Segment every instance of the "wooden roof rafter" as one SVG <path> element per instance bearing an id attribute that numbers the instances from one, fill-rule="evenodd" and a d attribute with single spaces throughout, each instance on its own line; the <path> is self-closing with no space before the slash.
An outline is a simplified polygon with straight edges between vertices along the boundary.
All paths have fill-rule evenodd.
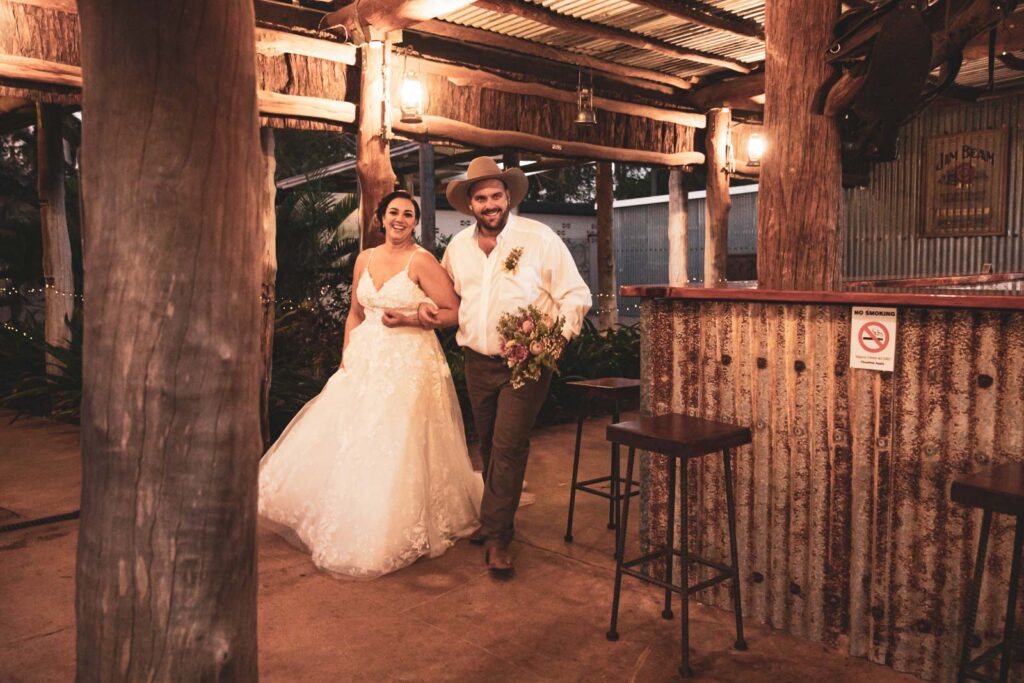
<path id="1" fill-rule="evenodd" d="M 688 90 L 692 88 L 691 80 L 658 71 L 623 64 L 568 50 L 555 48 L 534 41 L 508 36 L 488 30 L 460 25 L 441 20 L 433 20 L 415 24 L 413 31 L 430 35 L 458 40 L 472 44 L 481 45 L 566 64 L 578 68 L 584 68 L 638 87 L 654 88 L 665 94 L 671 94 L 671 89 Z"/>
<path id="2" fill-rule="evenodd" d="M 764 41 L 764 28 L 756 22 L 717 8 L 699 0 L 629 0 L 632 4 L 656 10 L 694 24 L 748 38 Z"/>
<path id="3" fill-rule="evenodd" d="M 748 73 L 752 70 L 747 64 L 739 60 L 708 52 L 684 47 L 647 35 L 560 13 L 526 0 L 477 0 L 473 6 L 495 13 L 516 16 L 546 26 L 599 39 L 612 41 L 642 50 L 655 52 L 679 59 L 720 67 L 741 73 Z"/>

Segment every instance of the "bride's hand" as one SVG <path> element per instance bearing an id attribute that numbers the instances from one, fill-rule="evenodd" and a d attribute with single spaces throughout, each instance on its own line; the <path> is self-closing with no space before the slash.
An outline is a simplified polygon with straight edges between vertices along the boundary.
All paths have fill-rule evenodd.
<path id="1" fill-rule="evenodd" d="M 384 309 L 382 316 L 381 321 L 384 326 L 393 328 L 402 325 L 403 321 L 403 316 L 399 313 L 391 309 Z"/>

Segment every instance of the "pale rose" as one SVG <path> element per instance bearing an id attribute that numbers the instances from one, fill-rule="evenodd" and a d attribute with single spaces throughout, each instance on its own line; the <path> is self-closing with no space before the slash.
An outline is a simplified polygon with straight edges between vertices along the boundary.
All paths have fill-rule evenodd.
<path id="1" fill-rule="evenodd" d="M 543 323 L 548 327 L 551 327 L 554 323 L 554 321 L 550 315 L 545 314 L 542 319 Z"/>
<path id="2" fill-rule="evenodd" d="M 528 334 L 532 333 L 535 328 L 534 322 L 530 319 L 525 319 L 521 325 L 521 329 L 523 333 Z"/>
<path id="3" fill-rule="evenodd" d="M 530 352 L 534 355 L 540 355 L 544 350 L 544 344 L 539 341 L 535 341 L 530 344 Z"/>

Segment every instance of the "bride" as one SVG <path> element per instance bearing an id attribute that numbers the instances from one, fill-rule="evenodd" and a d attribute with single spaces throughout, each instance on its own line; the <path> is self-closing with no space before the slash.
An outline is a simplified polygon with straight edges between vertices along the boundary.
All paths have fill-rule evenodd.
<path id="1" fill-rule="evenodd" d="M 447 362 L 433 331 L 421 329 L 416 318 L 417 305 L 429 298 L 439 307 L 447 325 L 456 325 L 459 302 L 447 273 L 429 252 L 417 246 L 412 238 L 421 210 L 408 192 L 396 191 L 383 198 L 376 212 L 387 242 L 360 254 L 355 263 L 352 302 L 345 329 L 342 364 L 320 394 L 303 407 L 262 460 L 259 475 L 259 512 L 280 533 L 309 552 L 318 568 L 358 577 L 372 577 L 395 571 L 425 555 L 435 557 L 479 526 L 479 510 L 483 487 L 481 476 L 473 471 L 467 451 L 461 415 Z"/>

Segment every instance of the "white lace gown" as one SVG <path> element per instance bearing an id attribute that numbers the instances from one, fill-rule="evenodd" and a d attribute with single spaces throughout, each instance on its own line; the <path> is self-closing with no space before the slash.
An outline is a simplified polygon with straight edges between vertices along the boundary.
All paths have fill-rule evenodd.
<path id="1" fill-rule="evenodd" d="M 309 552 L 318 568 L 355 577 L 374 577 L 401 569 L 423 556 L 435 557 L 478 526 L 483 485 L 479 474 L 474 472 L 468 455 L 461 414 L 449 368 L 434 332 L 411 327 L 389 328 L 380 323 L 383 308 L 412 312 L 427 296 L 403 270 L 377 288 L 366 269 L 355 292 L 365 310 L 365 321 L 352 331 L 343 366 L 329 379 L 322 392 L 302 409 L 261 461 L 259 480 L 259 512 L 280 533 Z"/>

